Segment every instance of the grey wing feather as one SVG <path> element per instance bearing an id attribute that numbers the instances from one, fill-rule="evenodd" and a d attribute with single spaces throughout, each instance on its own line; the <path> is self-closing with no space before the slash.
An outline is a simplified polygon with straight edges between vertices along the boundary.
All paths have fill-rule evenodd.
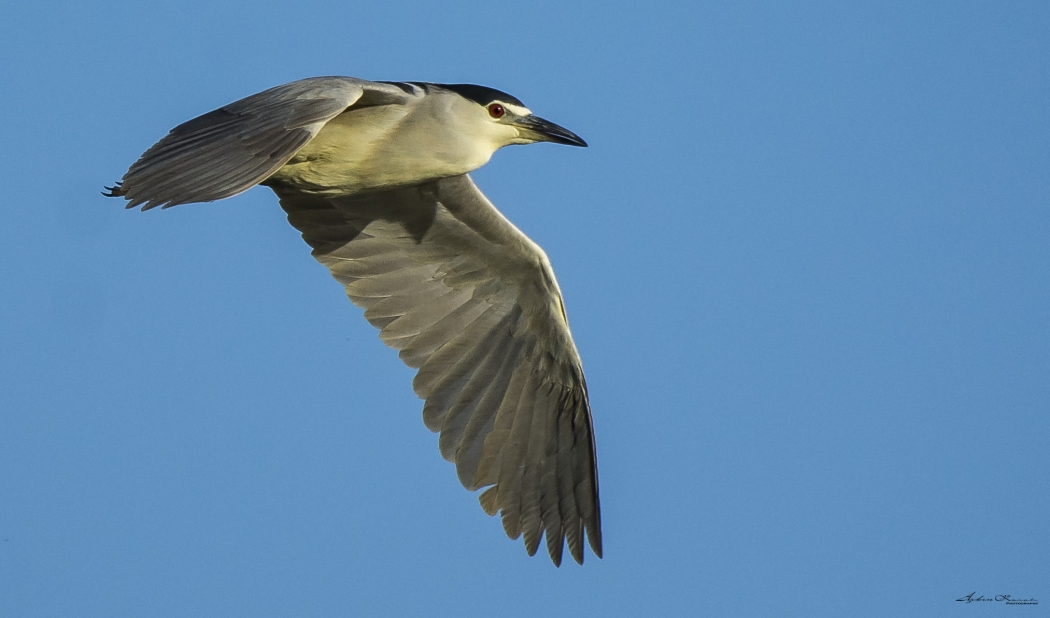
<path id="1" fill-rule="evenodd" d="M 263 181 L 281 167 L 317 133 L 324 124 L 366 96 L 372 105 L 404 99 L 405 93 L 394 86 L 344 77 L 319 77 L 301 80 L 273 88 L 245 98 L 181 124 L 144 153 L 108 195 L 125 197 L 128 209 L 140 205 L 146 210 L 157 206 L 167 207 L 185 203 L 213 201 L 235 195 Z"/>
<path id="2" fill-rule="evenodd" d="M 506 532 L 512 539 L 524 534 L 526 549 L 533 555 L 545 534 L 550 558 L 559 565 L 565 540 L 574 559 L 582 564 L 584 536 L 598 557 L 602 554 L 597 475 L 591 415 L 580 361 L 567 325 L 557 284 L 544 253 L 503 217 L 465 175 L 363 196 L 328 198 L 306 195 L 278 184 L 272 185 L 291 221 L 313 248 L 313 254 L 344 285 L 350 300 L 366 309 L 365 317 L 380 330 L 381 340 L 398 350 L 406 364 L 419 369 L 412 386 L 424 402 L 424 424 L 433 431 L 440 431 L 441 455 L 456 464 L 458 476 L 467 489 L 487 488 L 478 498 L 488 514 L 501 513 Z"/>

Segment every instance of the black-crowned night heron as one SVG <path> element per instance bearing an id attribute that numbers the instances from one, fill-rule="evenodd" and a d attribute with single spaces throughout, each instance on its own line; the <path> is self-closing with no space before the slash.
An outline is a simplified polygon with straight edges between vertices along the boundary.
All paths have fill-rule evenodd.
<path id="1" fill-rule="evenodd" d="M 493 89 L 472 85 L 364 81 L 347 77 L 318 77 L 274 87 L 181 124 L 143 154 L 109 193 L 144 209 L 228 198 L 258 184 L 270 187 L 319 262 L 328 267 L 386 344 L 400 351 L 400 359 L 418 371 L 412 387 L 424 401 L 425 426 L 438 433 L 442 457 L 455 463 L 460 481 L 469 491 L 488 487 L 478 497 L 486 514 L 500 513 L 506 533 L 514 539 L 523 534 L 527 552 L 533 556 L 544 534 L 552 561 L 560 564 L 565 539 L 573 559 L 582 564 L 584 534 L 597 557 L 602 555 L 597 471 L 591 417 L 582 366 L 570 333 L 559 288 L 545 253 L 501 214 L 466 174 L 482 165 L 502 146 L 545 141 L 580 146 L 587 144 L 570 131 L 533 115 L 517 98 Z"/>

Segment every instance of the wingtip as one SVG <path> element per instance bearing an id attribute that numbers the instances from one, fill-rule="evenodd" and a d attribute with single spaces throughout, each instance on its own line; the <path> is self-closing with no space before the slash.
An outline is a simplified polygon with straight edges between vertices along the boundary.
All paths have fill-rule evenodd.
<path id="1" fill-rule="evenodd" d="M 564 536 L 556 531 L 553 535 L 550 530 L 546 531 L 548 551 L 552 561 L 556 567 L 560 567 L 562 562 L 564 549 Z"/>
<path id="2" fill-rule="evenodd" d="M 597 558 L 602 559 L 603 557 L 603 551 L 602 544 L 600 536 L 588 535 L 589 544 L 593 552 Z"/>
<path id="3" fill-rule="evenodd" d="M 104 186 L 104 191 L 100 193 L 106 197 L 122 197 L 126 195 L 126 191 L 122 188 L 122 182 L 118 181 L 111 186 Z"/>

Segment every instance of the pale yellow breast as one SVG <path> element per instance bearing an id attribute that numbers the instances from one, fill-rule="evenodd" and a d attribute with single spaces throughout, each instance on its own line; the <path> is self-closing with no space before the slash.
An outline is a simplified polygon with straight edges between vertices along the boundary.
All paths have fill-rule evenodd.
<path id="1" fill-rule="evenodd" d="M 303 191 L 327 196 L 344 195 L 387 187 L 400 186 L 466 173 L 486 163 L 492 151 L 478 151 L 475 145 L 440 122 L 435 122 L 433 112 L 424 106 L 388 105 L 347 111 L 330 121 L 284 166 L 274 174 L 273 178 Z"/>

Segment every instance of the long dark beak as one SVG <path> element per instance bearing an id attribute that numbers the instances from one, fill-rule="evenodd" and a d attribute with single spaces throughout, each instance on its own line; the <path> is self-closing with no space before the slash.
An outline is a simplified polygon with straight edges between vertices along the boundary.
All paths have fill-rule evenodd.
<path id="1" fill-rule="evenodd" d="M 518 119 L 515 123 L 529 137 L 539 141 L 543 141 L 583 147 L 587 147 L 587 143 L 581 138 L 567 129 L 537 116 L 529 115 Z"/>

